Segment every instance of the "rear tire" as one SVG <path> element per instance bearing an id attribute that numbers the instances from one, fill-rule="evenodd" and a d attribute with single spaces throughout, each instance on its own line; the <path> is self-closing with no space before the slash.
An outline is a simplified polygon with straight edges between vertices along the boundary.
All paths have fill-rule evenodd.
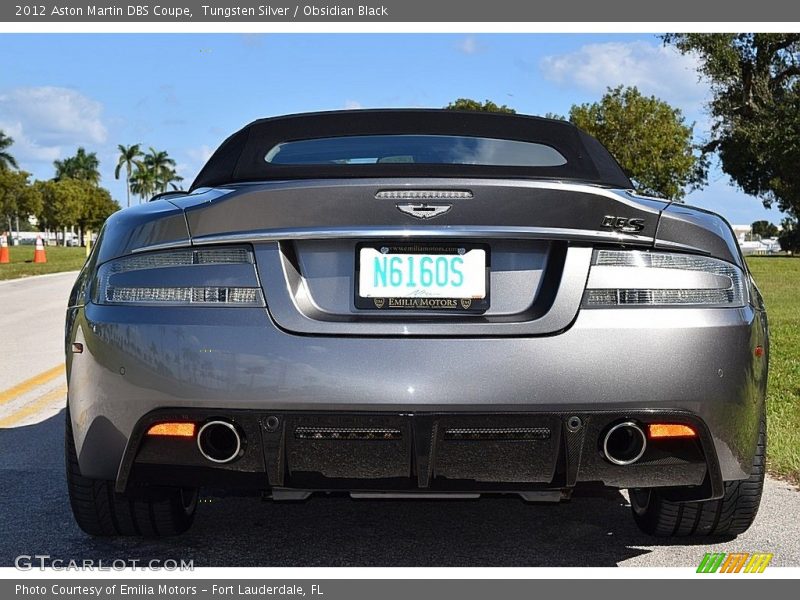
<path id="1" fill-rule="evenodd" d="M 721 499 L 708 501 L 679 503 L 665 500 L 657 488 L 629 490 L 632 511 L 636 523 L 641 530 L 647 534 L 661 537 L 716 536 L 736 536 L 746 531 L 755 519 L 761 499 L 765 474 L 766 442 L 766 420 L 762 417 L 760 424 L 758 441 L 751 474 L 748 479 L 728 482 L 724 484 L 724 495 Z"/>
<path id="2" fill-rule="evenodd" d="M 196 489 L 160 488 L 149 498 L 126 497 L 115 491 L 113 481 L 100 480 L 84 477 L 80 473 L 69 411 L 66 412 L 65 451 L 67 484 L 72 511 L 77 524 L 85 533 L 95 536 L 135 536 L 156 537 L 176 535 L 188 530 L 194 519 L 198 493 Z"/>

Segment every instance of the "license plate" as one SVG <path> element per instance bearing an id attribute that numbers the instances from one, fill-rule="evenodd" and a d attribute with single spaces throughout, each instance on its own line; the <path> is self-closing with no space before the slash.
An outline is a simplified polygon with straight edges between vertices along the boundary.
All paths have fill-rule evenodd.
<path id="1" fill-rule="evenodd" d="M 370 309 L 397 309 L 463 311 L 485 311 L 488 307 L 488 289 L 489 255 L 487 246 L 475 244 L 431 245 L 424 244 L 386 243 L 382 244 L 361 244 L 357 246 L 357 276 L 355 304 L 357 308 Z"/>

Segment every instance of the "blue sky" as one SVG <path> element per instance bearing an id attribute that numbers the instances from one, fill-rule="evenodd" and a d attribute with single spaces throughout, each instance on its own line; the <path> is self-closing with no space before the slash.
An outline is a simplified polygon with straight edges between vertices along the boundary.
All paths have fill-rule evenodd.
<path id="1" fill-rule="evenodd" d="M 124 182 L 113 179 L 117 144 L 139 143 L 168 151 L 188 185 L 213 149 L 228 135 L 254 118 L 301 111 L 366 107 L 441 107 L 457 97 L 487 98 L 529 114 L 566 113 L 572 104 L 598 100 L 607 86 L 636 85 L 645 93 L 653 94 L 681 108 L 701 138 L 709 120 L 702 107 L 708 96 L 707 86 L 697 78 L 694 58 L 680 56 L 652 35 L 572 34 L 375 34 L 156 34 L 5 34 L 0 37 L 0 128 L 16 140 L 12 150 L 21 167 L 41 179 L 53 177 L 52 161 L 71 154 L 81 145 L 98 154 L 104 184 L 123 205 L 125 201 Z M 738 192 L 721 172 L 714 170 L 708 188 L 690 195 L 686 201 L 720 212 L 733 223 L 749 223 L 758 219 L 781 220 L 779 211 L 764 209 L 759 200 Z"/>

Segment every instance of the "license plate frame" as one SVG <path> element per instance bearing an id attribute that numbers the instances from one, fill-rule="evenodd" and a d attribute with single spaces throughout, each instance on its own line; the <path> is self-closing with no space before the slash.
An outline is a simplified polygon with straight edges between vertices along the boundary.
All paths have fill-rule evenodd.
<path id="1" fill-rule="evenodd" d="M 390 240 L 360 242 L 355 245 L 354 262 L 354 304 L 357 309 L 376 311 L 416 311 L 430 313 L 484 313 L 490 306 L 490 288 L 491 254 L 489 245 L 485 243 L 473 242 L 446 241 L 414 242 Z M 485 251 L 484 275 L 485 279 L 485 296 L 481 298 L 424 298 L 408 298 L 392 296 L 378 297 L 363 297 L 360 294 L 361 253 L 362 248 L 372 248 L 379 251 L 383 248 L 387 249 L 387 254 L 433 254 L 450 255 L 459 254 L 459 248 L 465 253 L 476 248 Z"/>

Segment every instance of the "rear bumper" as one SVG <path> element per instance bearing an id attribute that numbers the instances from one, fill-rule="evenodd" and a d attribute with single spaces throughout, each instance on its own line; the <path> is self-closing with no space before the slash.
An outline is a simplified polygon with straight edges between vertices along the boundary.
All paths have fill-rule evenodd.
<path id="1" fill-rule="evenodd" d="M 626 309 L 581 311 L 570 328 L 553 336 L 518 338 L 377 338 L 296 336 L 277 329 L 264 309 L 161 309 L 106 307 L 90 304 L 68 314 L 68 342 L 83 342 L 85 352 L 68 356 L 69 400 L 81 470 L 85 476 L 114 480 L 124 489 L 133 470 L 142 423 L 165 410 L 178 415 L 195 414 L 245 419 L 253 435 L 252 473 L 260 473 L 264 484 L 327 487 L 330 479 L 367 479 L 366 489 L 396 487 L 395 482 L 376 486 L 374 481 L 393 477 L 330 477 L 314 481 L 312 473 L 325 477 L 319 467 L 288 470 L 287 457 L 337 456 L 332 450 L 300 450 L 293 435 L 276 442 L 264 432 L 263 419 L 274 414 L 291 427 L 293 420 L 333 415 L 337 420 L 373 417 L 397 421 L 407 434 L 395 454 L 408 460 L 384 460 L 406 484 L 419 487 L 424 470 L 417 444 L 432 446 L 435 460 L 429 465 L 428 487 L 440 485 L 435 473 L 451 473 L 445 480 L 465 486 L 500 485 L 507 488 L 569 486 L 570 481 L 600 481 L 613 486 L 716 484 L 749 476 L 765 394 L 767 357 L 754 358 L 753 347 L 766 344 L 764 316 L 753 309 Z M 661 411 L 682 415 L 704 431 L 702 474 L 690 464 L 678 468 L 673 464 L 635 465 L 622 474 L 610 469 L 597 450 L 596 430 L 613 419 L 646 417 Z M 528 419 L 549 421 L 551 435 L 543 452 L 526 451 L 531 462 L 515 475 L 494 467 L 481 474 L 480 461 L 441 453 L 434 437 L 454 419 L 512 423 Z M 513 464 L 524 445 L 515 442 L 493 449 L 476 445 L 482 455 L 496 453 L 496 465 Z M 580 442 L 565 429 L 564 418 L 582 416 L 585 436 Z M 270 443 L 283 466 L 283 477 L 270 471 Z M 250 470 L 243 458 L 234 471 Z M 457 465 L 470 463 L 470 470 L 452 471 Z M 637 470 L 645 475 L 640 479 L 629 478 Z M 212 474 L 230 469 L 215 467 Z"/>
<path id="2" fill-rule="evenodd" d="M 227 485 L 260 489 L 428 493 L 520 493 L 547 490 L 568 490 L 583 482 L 598 482 L 611 487 L 691 487 L 691 491 L 681 490 L 682 498 L 703 499 L 722 496 L 723 482 L 710 433 L 700 419 L 688 413 L 669 411 L 607 411 L 559 413 L 381 413 L 250 411 L 209 410 L 158 410 L 145 416 L 136 426 L 125 453 L 117 481 L 118 492 L 140 485 Z M 642 457 L 633 465 L 617 466 L 603 457 L 601 440 L 610 427 L 624 420 L 634 420 L 645 428 L 649 422 L 687 423 L 698 433 L 696 438 L 648 441 Z M 144 435 L 153 424 L 174 421 L 189 421 L 200 424 L 221 418 L 235 427 L 242 439 L 240 457 L 224 465 L 212 465 L 198 450 L 196 438 L 169 438 Z"/>

